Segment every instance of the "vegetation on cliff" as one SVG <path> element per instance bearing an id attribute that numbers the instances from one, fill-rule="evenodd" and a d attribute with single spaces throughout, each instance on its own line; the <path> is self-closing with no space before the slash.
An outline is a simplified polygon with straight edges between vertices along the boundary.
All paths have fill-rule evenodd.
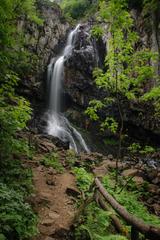
<path id="1" fill-rule="evenodd" d="M 20 159 L 30 154 L 30 149 L 27 141 L 23 140 L 18 134 L 21 130 L 26 128 L 27 124 L 31 117 L 31 110 L 29 102 L 16 94 L 16 89 L 20 80 L 19 74 L 23 75 L 22 70 L 25 64 L 27 65 L 29 55 L 25 49 L 24 51 L 24 43 L 23 32 L 19 32 L 17 29 L 17 22 L 20 18 L 24 17 L 41 24 L 41 20 L 37 17 L 35 5 L 35 1 L 29 0 L 22 1 L 8 0 L 0 1 L 0 140 L 1 138 L 0 147 L 0 223 L 0 239 L 25 239 L 30 237 L 37 232 L 36 226 L 37 222 L 37 219 L 30 206 L 25 201 L 26 196 L 31 192 L 31 180 L 32 176 L 29 170 L 26 170 L 22 165 Z"/>

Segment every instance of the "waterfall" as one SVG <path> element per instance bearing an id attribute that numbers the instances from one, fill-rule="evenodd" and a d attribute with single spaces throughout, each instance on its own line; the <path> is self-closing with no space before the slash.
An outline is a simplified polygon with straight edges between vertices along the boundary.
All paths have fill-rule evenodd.
<path id="1" fill-rule="evenodd" d="M 77 153 L 81 151 L 90 152 L 84 140 L 81 135 L 69 122 L 62 114 L 61 111 L 61 91 L 63 78 L 64 68 L 64 64 L 65 56 L 67 56 L 72 53 L 72 49 L 74 46 L 74 39 L 77 32 L 79 28 L 80 24 L 78 24 L 74 30 L 70 32 L 69 36 L 68 37 L 66 45 L 61 56 L 60 56 L 55 62 L 53 58 L 48 66 L 48 74 L 47 78 L 49 87 L 49 106 L 50 114 L 49 112 L 47 131 L 49 135 L 52 135 L 59 138 L 60 139 L 65 142 L 69 142 L 70 148 L 75 150 Z"/>

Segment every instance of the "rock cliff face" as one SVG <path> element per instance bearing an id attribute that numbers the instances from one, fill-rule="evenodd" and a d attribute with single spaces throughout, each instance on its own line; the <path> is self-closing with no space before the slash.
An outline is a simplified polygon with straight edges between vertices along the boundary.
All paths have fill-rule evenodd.
<path id="1" fill-rule="evenodd" d="M 87 107 L 90 100 L 97 98 L 102 99 L 107 93 L 98 90 L 95 85 L 92 74 L 94 68 L 98 66 L 103 67 L 102 63 L 107 52 L 107 41 L 109 34 L 107 31 L 107 26 L 102 26 L 105 28 L 106 32 L 105 36 L 97 41 L 91 37 L 90 31 L 92 26 L 88 23 L 83 26 L 83 34 L 80 30 L 76 37 L 75 42 L 75 46 L 73 50 L 71 55 L 66 59 L 65 64 L 65 74 L 64 78 L 65 94 L 70 101 L 68 112 L 70 118 L 79 124 L 79 125 L 84 127 L 86 124 L 85 117 L 80 115 L 80 111 L 82 114 Z M 124 114 L 124 119 L 126 124 L 126 128 L 132 128 L 136 127 L 137 131 L 141 131 L 141 134 L 152 135 L 152 132 L 156 141 L 157 139 L 156 135 L 160 136 L 160 120 L 154 118 L 150 106 L 146 105 L 137 105 L 137 103 L 129 105 L 128 103 L 124 102 L 125 109 Z M 159 53 L 160 25 L 160 20 L 156 14 L 156 21 L 155 23 L 151 17 L 148 24 L 149 28 L 147 28 L 146 24 L 142 16 L 140 11 L 136 9 L 132 9 L 131 13 L 135 21 L 135 29 L 139 32 L 140 36 L 139 47 L 147 47 Z M 117 117 L 117 110 L 115 106 L 111 109 L 106 109 L 105 114 L 109 114 L 111 110 Z M 153 64 L 155 68 L 155 72 L 159 74 L 159 61 Z M 157 83 L 151 81 L 148 86 L 153 86 Z M 129 130 L 129 132 L 135 132 Z"/>
<path id="2" fill-rule="evenodd" d="M 79 30 L 75 38 L 75 46 L 73 50 L 72 49 L 72 54 L 67 57 L 65 61 L 65 70 L 64 83 L 65 89 L 66 91 L 72 99 L 73 103 L 79 106 L 83 107 L 87 106 L 88 100 L 94 93 L 93 85 L 94 85 L 92 77 L 92 73 L 95 67 L 97 66 L 98 56 L 94 39 L 92 39 L 89 33 L 89 29 L 87 25 L 84 30 Z"/>
<path id="3" fill-rule="evenodd" d="M 20 89 L 22 94 L 28 97 L 34 107 L 37 104 L 38 108 L 42 106 L 45 101 L 45 97 L 46 93 L 45 94 L 46 78 L 46 70 L 51 58 L 55 57 L 59 54 L 60 50 L 63 46 L 66 39 L 67 32 L 69 28 L 69 25 L 63 17 L 61 10 L 59 6 L 53 3 L 47 3 L 44 1 L 39 0 L 37 4 L 37 10 L 38 8 L 40 18 L 44 21 L 42 25 L 38 25 L 29 21 L 22 19 L 18 22 L 18 29 L 24 29 L 25 33 L 25 37 L 26 49 L 30 51 L 31 57 L 32 67 L 31 71 L 24 76 L 22 84 L 23 85 Z"/>
<path id="4" fill-rule="evenodd" d="M 106 43 L 101 39 L 97 41 L 96 39 L 92 37 L 90 32 L 93 24 L 87 23 L 82 25 L 77 34 L 74 41 L 75 41 L 74 47 L 71 54 L 67 57 L 65 61 L 64 82 L 64 86 L 65 96 L 70 100 L 70 104 L 66 107 L 69 107 L 67 111 L 72 120 L 78 123 L 81 127 L 85 125 L 85 121 L 84 110 L 88 107 L 89 101 L 100 96 L 104 96 L 105 94 L 97 88 L 95 83 L 93 79 L 93 70 L 97 67 L 102 66 L 106 52 Z"/>
<path id="5" fill-rule="evenodd" d="M 107 31 L 107 26 L 104 25 L 105 34 L 102 39 L 97 40 L 92 37 L 90 33 L 93 23 L 92 21 L 83 25 L 82 29 L 80 29 L 75 39 L 75 46 L 70 55 L 65 60 L 64 85 L 64 90 L 65 108 L 66 114 L 80 126 L 85 127 L 91 126 L 92 131 L 94 128 L 93 124 L 90 124 L 84 115 L 84 111 L 87 107 L 90 100 L 97 98 L 103 98 L 107 93 L 97 89 L 92 76 L 93 69 L 98 66 L 104 68 L 103 64 L 105 56 L 107 53 L 107 41 L 109 34 Z M 47 79 L 46 70 L 51 58 L 56 57 L 62 50 L 65 44 L 67 34 L 69 30 L 70 26 L 63 17 L 60 8 L 55 3 L 47 4 L 43 1 L 39 0 L 38 5 L 40 16 L 43 20 L 43 25 L 41 26 L 23 19 L 19 20 L 18 27 L 20 29 L 25 29 L 26 48 L 28 49 L 32 55 L 31 60 L 33 66 L 30 73 L 25 75 L 22 85 L 19 91 L 30 99 L 33 104 L 34 108 L 40 110 L 44 107 L 46 92 L 45 88 Z M 135 20 L 135 28 L 140 34 L 140 46 L 146 46 L 158 52 L 160 57 L 160 15 L 159 11 L 153 13 L 146 24 L 141 14 L 141 10 L 132 5 L 132 15 Z M 149 106 L 139 106 L 126 104 L 126 109 L 124 114 L 127 127 L 141 129 L 145 131 L 150 131 L 160 136 L 160 121 L 158 120 L 154 121 L 152 116 L 149 112 Z M 154 65 L 156 73 L 160 73 L 160 64 L 158 60 Z M 117 116 L 117 110 L 113 107 L 112 109 L 108 109 L 108 115 L 111 110 Z M 153 81 L 151 85 L 155 84 Z"/>

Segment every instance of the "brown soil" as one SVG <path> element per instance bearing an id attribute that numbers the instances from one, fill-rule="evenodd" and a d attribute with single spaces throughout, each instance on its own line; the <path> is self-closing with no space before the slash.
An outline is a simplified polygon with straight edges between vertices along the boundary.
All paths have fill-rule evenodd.
<path id="1" fill-rule="evenodd" d="M 48 169 L 41 165 L 37 167 L 33 167 L 33 174 L 34 184 L 36 191 L 36 193 L 33 199 L 34 208 L 38 214 L 39 218 L 39 224 L 38 226 L 40 234 L 33 240 L 43 240 L 62 239 L 60 240 L 66 239 L 65 233 L 70 229 L 73 222 L 75 214 L 75 200 L 72 196 L 68 196 L 66 192 L 67 188 L 71 188 L 76 189 L 75 178 L 73 174 L 69 172 L 65 172 L 61 174 L 56 174 L 52 168 Z"/>

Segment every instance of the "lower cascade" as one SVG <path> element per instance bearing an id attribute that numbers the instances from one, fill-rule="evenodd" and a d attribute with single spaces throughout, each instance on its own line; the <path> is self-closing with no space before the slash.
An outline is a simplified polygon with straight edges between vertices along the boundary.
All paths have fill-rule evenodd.
<path id="1" fill-rule="evenodd" d="M 64 67 L 64 63 L 65 57 L 71 54 L 74 43 L 75 36 L 79 29 L 80 25 L 79 23 L 74 30 L 70 32 L 69 36 L 68 37 L 66 45 L 61 56 L 60 56 L 55 62 L 53 58 L 48 66 L 48 74 L 49 96 L 49 113 L 47 131 L 48 134 L 57 137 L 63 141 L 65 142 L 69 142 L 69 144 L 70 148 L 75 150 L 77 153 L 82 151 L 86 152 L 90 152 L 90 151 L 81 135 L 70 123 L 63 115 L 61 112 L 61 92 L 63 77 Z"/>

